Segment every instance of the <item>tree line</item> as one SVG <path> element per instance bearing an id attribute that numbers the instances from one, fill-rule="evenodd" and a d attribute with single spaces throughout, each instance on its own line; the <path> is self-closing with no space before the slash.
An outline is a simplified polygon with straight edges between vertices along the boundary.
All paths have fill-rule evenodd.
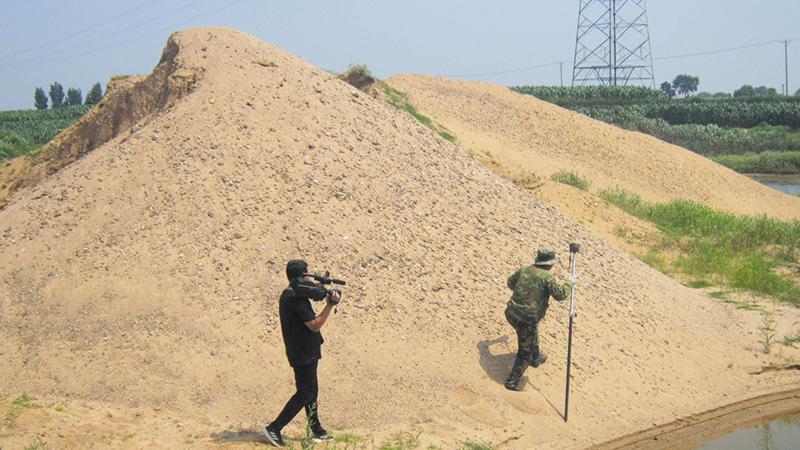
<path id="1" fill-rule="evenodd" d="M 93 105 L 98 103 L 102 98 L 103 94 L 100 82 L 94 84 L 89 91 L 84 101 L 80 88 L 68 88 L 65 93 L 63 86 L 59 82 L 55 82 L 50 85 L 48 97 L 43 88 L 39 87 L 35 87 L 34 98 L 34 105 L 37 110 L 43 110 L 48 108 L 48 99 L 50 102 L 51 108 L 55 109 L 63 107 L 84 105 Z"/>
<path id="2" fill-rule="evenodd" d="M 672 82 L 666 81 L 661 84 L 659 89 L 663 95 L 670 99 L 677 95 L 688 96 L 698 89 L 700 82 L 699 77 L 686 74 L 682 74 L 677 76 Z M 731 94 L 726 92 L 718 92 L 714 94 L 703 92 L 696 94 L 700 98 L 728 98 L 765 97 L 775 97 L 781 95 L 775 88 L 763 86 L 759 86 L 755 87 L 749 84 L 745 84 Z M 793 94 L 800 97 L 800 89 Z"/>

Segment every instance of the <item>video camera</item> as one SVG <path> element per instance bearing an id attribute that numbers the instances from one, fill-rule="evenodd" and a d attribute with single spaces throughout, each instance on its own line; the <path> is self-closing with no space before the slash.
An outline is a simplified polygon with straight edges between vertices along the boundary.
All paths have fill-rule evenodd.
<path id="1" fill-rule="evenodd" d="M 341 290 L 337 288 L 327 288 L 326 285 L 333 284 L 342 285 L 346 285 L 346 281 L 330 277 L 330 272 L 326 270 L 324 276 L 316 273 L 304 273 L 303 277 L 311 277 L 318 283 L 317 288 L 324 289 L 325 295 L 319 298 L 311 297 L 314 300 L 319 301 L 326 297 L 329 303 L 334 305 L 338 304 L 338 300 L 333 300 L 333 293 L 341 294 Z"/>
<path id="2" fill-rule="evenodd" d="M 330 272 L 326 271 L 324 276 L 314 273 L 305 273 L 302 275 L 314 278 L 317 282 L 323 285 L 331 284 L 346 285 L 346 281 L 340 279 L 330 278 Z"/>

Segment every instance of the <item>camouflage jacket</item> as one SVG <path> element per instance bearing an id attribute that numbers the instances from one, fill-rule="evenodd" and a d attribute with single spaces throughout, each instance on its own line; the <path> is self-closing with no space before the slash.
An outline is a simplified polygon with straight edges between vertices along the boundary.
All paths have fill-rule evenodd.
<path id="1" fill-rule="evenodd" d="M 566 299 L 570 292 L 570 283 L 559 284 L 554 278 L 550 271 L 531 265 L 518 270 L 508 278 L 507 285 L 513 292 L 511 298 L 507 304 L 507 313 L 522 322 L 532 322 L 540 320 L 544 317 L 548 307 L 550 296 L 559 301 Z"/>

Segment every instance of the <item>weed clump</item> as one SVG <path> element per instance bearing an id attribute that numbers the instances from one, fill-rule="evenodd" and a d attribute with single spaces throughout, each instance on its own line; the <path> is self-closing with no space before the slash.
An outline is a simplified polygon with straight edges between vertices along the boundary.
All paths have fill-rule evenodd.
<path id="1" fill-rule="evenodd" d="M 347 71 L 339 77 L 356 88 L 362 90 L 376 81 L 372 74 L 366 65 L 360 64 L 355 65 L 350 65 Z"/>
<path id="2" fill-rule="evenodd" d="M 550 178 L 554 181 L 564 184 L 570 185 L 584 191 L 587 191 L 589 187 L 589 182 L 584 178 L 573 172 L 564 170 L 560 170 L 560 171 L 553 173 Z"/>
<path id="3" fill-rule="evenodd" d="M 762 322 L 758 328 L 764 353 L 769 355 L 775 342 L 777 323 L 772 317 L 772 313 L 768 311 L 764 311 L 762 314 Z"/>

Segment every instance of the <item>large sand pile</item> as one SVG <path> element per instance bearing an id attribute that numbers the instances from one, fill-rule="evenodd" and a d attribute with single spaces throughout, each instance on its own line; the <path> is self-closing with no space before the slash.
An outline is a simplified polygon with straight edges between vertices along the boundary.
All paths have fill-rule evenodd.
<path id="1" fill-rule="evenodd" d="M 120 424 L 100 441 L 75 441 L 82 428 L 75 415 L 99 405 L 167 410 L 184 424 L 203 422 L 194 446 L 207 445 L 210 432 L 223 432 L 232 424 L 263 424 L 274 416 L 291 393 L 291 374 L 283 354 L 275 301 L 285 284 L 284 261 L 302 255 L 316 267 L 348 280 L 345 299 L 324 331 L 321 406 L 323 420 L 332 428 L 382 433 L 420 428 L 425 439 L 451 448 L 466 437 L 506 448 L 582 447 L 760 393 L 781 390 L 798 380 L 781 371 L 752 375 L 764 362 L 757 354 L 756 316 L 716 302 L 683 287 L 609 245 L 428 130 L 409 115 L 372 98 L 310 64 L 245 34 L 225 29 L 195 29 L 173 34 L 154 76 L 165 70 L 193 77 L 193 91 L 33 187 L 19 190 L 0 214 L 0 394 L 23 394 L 81 402 L 68 417 L 45 425 L 47 443 L 56 448 L 171 446 L 156 437 L 186 432 L 169 424 L 122 437 Z M 541 331 L 542 346 L 551 356 L 546 366 L 528 372 L 525 392 L 509 393 L 501 385 L 513 361 L 514 339 L 502 313 L 507 296 L 505 277 L 531 258 L 536 247 L 548 244 L 560 249 L 562 275 L 566 270 L 566 247 L 571 240 L 584 244 L 580 258 L 570 423 L 561 421 L 567 329 L 564 305 L 553 305 Z M 41 431 L 21 429 L 24 439 Z M 299 420 L 287 435 L 299 436 Z"/>
<path id="2" fill-rule="evenodd" d="M 545 179 L 558 170 L 574 171 L 591 182 L 591 191 L 618 188 L 640 195 L 645 200 L 662 203 L 675 199 L 689 199 L 723 210 L 738 214 L 757 215 L 765 214 L 784 219 L 800 218 L 800 199 L 768 188 L 690 151 L 643 134 L 617 128 L 526 95 L 517 94 L 505 87 L 481 82 L 451 80 L 426 76 L 405 75 L 388 79 L 388 84 L 409 94 L 410 101 L 422 112 L 448 128 L 456 135 L 459 144 L 512 179 L 528 176 L 533 173 Z M 556 204 L 559 196 L 552 192 L 544 194 Z"/>

